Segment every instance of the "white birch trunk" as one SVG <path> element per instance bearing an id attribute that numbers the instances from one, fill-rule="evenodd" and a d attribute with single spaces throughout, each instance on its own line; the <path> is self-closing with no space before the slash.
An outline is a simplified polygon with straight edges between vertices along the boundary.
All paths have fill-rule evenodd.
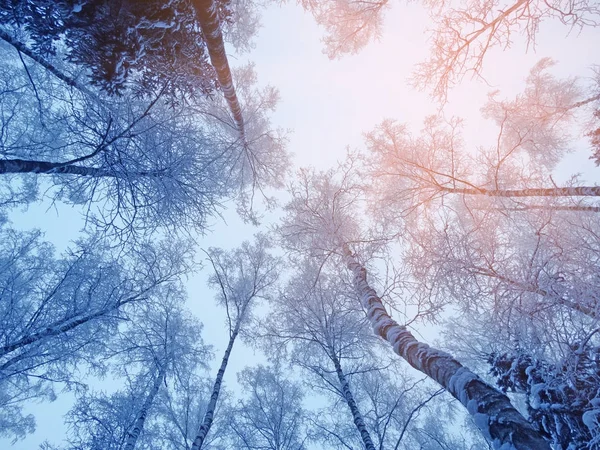
<path id="1" fill-rule="evenodd" d="M 340 383 L 343 395 L 350 410 L 353 417 L 354 424 L 359 432 L 362 440 L 365 446 L 366 450 L 375 450 L 374 444 L 365 424 L 361 413 L 357 405 L 349 385 L 349 383 L 342 369 L 339 361 L 334 352 L 330 349 L 331 353 L 331 357 L 333 361 L 338 379 Z"/>
<path id="2" fill-rule="evenodd" d="M 396 353 L 402 357 L 413 367 L 436 381 L 464 405 L 473 417 L 476 424 L 488 439 L 492 441 L 494 448 L 505 450 L 513 449 L 522 450 L 550 450 L 550 446 L 535 429 L 512 405 L 507 396 L 487 384 L 476 375 L 450 355 L 420 342 L 405 328 L 392 319 L 374 290 L 368 284 L 365 269 L 351 252 L 348 246 L 344 244 L 344 254 L 347 265 L 354 277 L 354 285 L 363 307 L 374 328 L 375 333 L 389 342 Z"/>
<path id="3" fill-rule="evenodd" d="M 75 328 L 99 317 L 103 316 L 119 308 L 125 304 L 134 300 L 129 299 L 125 301 L 116 303 L 112 306 L 84 316 L 75 317 L 62 321 L 56 322 L 48 326 L 43 330 L 21 338 L 0 348 L 0 357 L 25 346 L 29 345 L 49 337 L 60 335 Z"/>
<path id="4" fill-rule="evenodd" d="M 201 425 L 191 447 L 191 450 L 200 450 L 212 425 L 215 411 L 223 378 L 234 343 L 239 331 L 239 322 L 230 337 L 228 345 L 226 349 L 219 369 L 217 374 L 208 406 Z"/>
<path id="5" fill-rule="evenodd" d="M 600 186 L 582 186 L 578 187 L 546 188 L 518 189 L 496 189 L 474 188 L 452 188 L 442 187 L 441 190 L 445 192 L 470 195 L 481 195 L 503 197 L 565 197 L 588 196 L 600 196 Z"/>
<path id="6" fill-rule="evenodd" d="M 574 205 L 571 206 L 567 205 L 550 205 L 546 206 L 540 205 L 522 205 L 524 206 L 506 208 L 502 208 L 503 210 L 512 211 L 542 210 L 563 211 L 573 211 L 596 212 L 600 212 L 600 207 L 596 206 Z"/>
<path id="7" fill-rule="evenodd" d="M 144 424 L 148 413 L 159 390 L 161 385 L 164 381 L 166 376 L 166 363 L 162 365 L 158 374 L 154 381 L 152 388 L 146 397 L 142 406 L 137 416 L 133 426 L 127 437 L 124 448 L 124 450 L 134 450 L 137 441 L 144 427 Z"/>
<path id="8" fill-rule="evenodd" d="M 117 178 L 126 180 L 136 177 L 160 177 L 164 175 L 164 170 L 158 170 L 129 172 L 120 172 L 116 170 L 107 170 L 103 168 L 87 167 L 70 163 L 33 160 L 13 159 L 0 159 L 0 174 L 11 173 L 25 173 L 48 174 L 52 175 L 57 174 L 65 174 L 78 175 L 93 178 Z"/>
<path id="9" fill-rule="evenodd" d="M 201 28 L 207 47 L 211 62 L 216 71 L 217 77 L 234 120 L 242 141 L 245 143 L 245 131 L 242 110 L 235 89 L 230 68 L 225 50 L 223 38 L 221 30 L 217 4 L 214 0 L 194 0 L 192 3 L 196 11 L 197 18 Z"/>
<path id="10" fill-rule="evenodd" d="M 76 165 L 46 161 L 15 159 L 0 159 L 0 174 L 9 173 L 26 173 L 49 174 L 71 174 L 92 177 L 122 177 L 122 176 L 105 170 L 92 167 L 87 167 Z"/>

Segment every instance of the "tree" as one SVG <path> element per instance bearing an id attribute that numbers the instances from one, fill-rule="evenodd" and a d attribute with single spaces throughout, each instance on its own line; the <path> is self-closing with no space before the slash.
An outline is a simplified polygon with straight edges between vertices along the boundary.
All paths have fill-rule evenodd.
<path id="1" fill-rule="evenodd" d="M 308 431 L 306 425 L 306 413 L 302 407 L 304 393 L 299 385 L 292 381 L 285 378 L 281 368 L 277 366 L 258 366 L 251 368 L 247 368 L 238 374 L 238 380 L 245 395 L 230 412 L 231 418 L 229 425 L 232 431 L 232 447 L 248 450 L 302 450 L 306 449 L 305 443 L 308 438 Z"/>
<path id="2" fill-rule="evenodd" d="M 597 207 L 584 202 L 587 197 L 599 197 L 600 191 L 596 185 L 581 186 L 575 176 L 565 187 L 557 187 L 550 172 L 564 155 L 573 149 L 573 131 L 577 126 L 577 110 L 598 101 L 598 96 L 582 99 L 582 91 L 575 79 L 557 80 L 546 71 L 553 63 L 548 59 L 542 59 L 531 71 L 525 92 L 512 101 L 500 101 L 494 93 L 482 111 L 485 116 L 495 121 L 498 126 L 498 133 L 493 147 L 475 152 L 465 148 L 461 132 L 462 122 L 458 119 L 446 120 L 440 117 L 427 118 L 420 136 L 414 138 L 406 127 L 388 119 L 367 135 L 366 144 L 370 152 L 368 159 L 368 173 L 376 181 L 373 198 L 386 209 L 394 208 L 403 216 L 431 205 L 443 203 L 448 196 L 459 196 L 469 203 L 469 197 L 484 196 L 496 199 L 493 203 L 499 208 L 520 210 L 549 208 L 584 211 L 596 211 Z"/>
<path id="3" fill-rule="evenodd" d="M 167 389 L 162 389 L 157 399 L 156 414 L 160 419 L 153 422 L 152 426 L 154 442 L 162 449 L 189 450 L 202 423 L 209 404 L 214 384 L 214 379 L 210 379 L 204 370 L 202 373 L 192 372 L 176 375 Z M 203 448 L 225 450 L 222 444 L 228 435 L 227 414 L 231 400 L 231 394 L 222 385 L 219 394 L 219 400 L 215 408 L 210 432 L 204 440 Z"/>
<path id="4" fill-rule="evenodd" d="M 427 422 L 432 419 L 428 413 L 428 405 L 444 391 L 440 389 L 434 391 L 430 386 L 423 386 L 424 379 L 415 380 L 394 360 L 384 370 L 357 374 L 355 379 L 359 400 L 365 412 L 365 421 L 372 432 L 376 445 L 379 450 L 385 449 L 414 448 L 415 443 L 413 438 L 420 416 L 424 416 L 422 422 Z"/>
<path id="5" fill-rule="evenodd" d="M 353 54 L 357 53 L 373 39 L 379 36 L 382 22 L 383 11 L 387 8 L 387 0 L 365 2 L 353 0 L 299 0 L 303 8 L 311 13 L 319 25 L 325 28 L 326 34 L 323 40 L 325 45 L 324 52 L 332 59 L 348 53 Z"/>
<path id="6" fill-rule="evenodd" d="M 356 301 L 343 285 L 325 269 L 325 265 L 305 259 L 296 267 L 297 273 L 291 280 L 285 290 L 273 302 L 273 311 L 270 315 L 267 324 L 269 337 L 291 347 L 291 362 L 306 370 L 316 382 L 315 386 L 334 397 L 336 404 L 341 400 L 347 407 L 356 430 L 364 448 L 375 450 L 371 434 L 365 423 L 363 415 L 357 403 L 356 394 L 352 385 L 353 376 L 358 373 L 377 370 L 378 366 L 372 356 L 374 341 L 361 312 L 354 307 Z M 328 427 L 320 425 L 321 430 Z"/>
<path id="7" fill-rule="evenodd" d="M 418 341 L 406 327 L 400 325 L 390 316 L 380 298 L 368 282 L 366 269 L 347 242 L 364 242 L 364 238 L 348 232 L 359 229 L 348 224 L 360 217 L 356 208 L 357 200 L 353 193 L 353 181 L 350 173 L 344 172 L 340 182 L 332 178 L 332 174 L 318 174 L 311 178 L 304 178 L 304 189 L 300 189 L 288 206 L 288 214 L 284 219 L 284 230 L 302 228 L 306 235 L 321 229 L 322 243 L 328 245 L 330 255 L 336 253 L 342 257 L 352 277 L 356 295 L 376 333 L 391 344 L 396 353 L 401 356 L 412 366 L 437 382 L 458 400 L 476 418 L 476 422 L 481 431 L 498 447 L 505 444 L 534 449 L 548 448 L 548 444 L 511 404 L 507 397 L 489 385 L 449 354 Z M 318 191 L 321 185 L 321 192 L 313 197 L 312 192 Z M 321 200 L 324 195 L 328 201 Z"/>
<path id="8" fill-rule="evenodd" d="M 243 205 L 254 190 L 279 184 L 287 161 L 283 148 L 284 139 L 271 128 L 265 111 L 275 106 L 276 95 L 272 88 L 259 92 L 251 86 L 256 81 L 249 69 L 240 72 L 244 105 L 248 108 L 246 143 L 241 146 L 237 132 L 231 135 L 226 113 L 217 101 L 201 99 L 189 105 L 170 106 L 163 90 L 157 90 L 152 99 L 135 99 L 130 96 L 111 100 L 110 107 L 85 93 L 74 91 L 40 66 L 25 68 L 14 58 L 8 58 L 8 64 L 1 70 L 2 86 L 0 106 L 5 112 L 0 118 L 3 133 L 0 166 L 0 175 L 8 187 L 8 196 L 1 201 L 8 206 L 37 197 L 37 188 L 44 180 L 51 184 L 50 194 L 53 198 L 84 205 L 86 219 L 125 241 L 141 237 L 160 228 L 175 232 L 204 230 L 207 218 L 219 210 L 225 199 L 237 199 Z"/>
<path id="9" fill-rule="evenodd" d="M 455 212 L 437 216 L 437 220 L 428 219 L 414 229 L 406 260 L 416 278 L 425 285 L 437 285 L 440 295 L 450 299 L 468 315 L 472 313 L 485 320 L 489 329 L 498 330 L 511 342 L 509 335 L 536 336 L 534 347 L 548 356 L 560 354 L 559 348 L 564 344 L 577 342 L 597 326 L 598 316 L 596 248 L 594 243 L 599 219 L 592 213 L 547 210 L 507 215 L 484 206 L 476 209 L 460 204 L 449 203 Z M 550 326 L 553 331 L 551 337 L 547 330 Z"/>
<path id="10" fill-rule="evenodd" d="M 490 2 L 475 0 L 458 4 L 452 1 L 438 2 L 425 2 L 431 10 L 431 16 L 436 25 L 432 38 L 432 50 L 429 59 L 420 65 L 415 74 L 415 83 L 421 87 L 432 87 L 434 98 L 445 100 L 449 88 L 461 81 L 465 75 L 482 76 L 483 62 L 489 50 L 495 47 L 506 49 L 512 44 L 514 35 L 518 32 L 524 35 L 528 46 L 535 45 L 536 36 L 541 22 L 550 18 L 557 19 L 567 26 L 580 29 L 587 26 L 597 26 L 600 12 L 597 5 L 588 1 L 567 4 L 557 1 L 520 0 L 508 2 Z"/>
<path id="11" fill-rule="evenodd" d="M 229 335 L 229 340 L 216 376 L 208 405 L 201 424 L 192 445 L 192 450 L 197 450 L 201 449 L 211 428 L 223 379 L 236 338 L 252 318 L 252 311 L 257 301 L 271 296 L 269 291 L 277 280 L 278 276 L 277 270 L 278 260 L 268 253 L 269 243 L 265 235 L 257 235 L 255 245 L 245 242 L 239 248 L 229 252 L 218 249 L 212 248 L 206 253 L 215 273 L 209 279 L 209 285 L 216 287 L 219 291 L 217 298 L 218 303 L 224 306 L 227 314 L 227 324 Z"/>
<path id="12" fill-rule="evenodd" d="M 497 448 L 507 442 L 519 448 L 548 448 L 547 443 L 511 404 L 509 399 L 487 384 L 480 378 L 450 355 L 433 348 L 416 340 L 411 333 L 391 318 L 375 292 L 368 284 L 366 278 L 366 271 L 347 247 L 344 250 L 349 270 L 354 274 L 354 281 L 357 292 L 361 294 L 361 302 L 373 324 L 376 333 L 388 341 L 397 353 L 401 356 L 413 367 L 435 380 L 466 407 L 471 415 L 475 416 L 477 425 Z"/>
<path id="13" fill-rule="evenodd" d="M 177 285 L 179 278 L 188 268 L 186 247 L 183 243 L 177 255 L 160 245 L 140 247 L 136 253 L 119 255 L 106 249 L 104 242 L 93 237 L 81 241 L 62 258 L 54 258 L 52 246 L 42 240 L 39 232 L 17 232 L 4 226 L 1 231 L 3 244 L 0 284 L 3 297 L 0 329 L 0 390 L 3 403 L 13 409 L 12 413 L 16 427 L 20 420 L 19 409 L 25 400 L 33 398 L 55 399 L 54 387 L 59 383 L 71 388 L 78 386 L 77 366 L 83 372 L 85 367 L 101 371 L 103 366 L 97 358 L 106 351 L 106 346 L 119 323 L 156 293 L 160 286 Z"/>
<path id="14" fill-rule="evenodd" d="M 219 15 L 219 2 L 212 0 L 198 0 L 193 3 L 196 12 L 196 16 L 206 42 L 212 65 L 215 69 L 218 80 L 239 133 L 241 141 L 245 143 L 245 130 L 244 121 L 240 104 L 233 83 L 232 76 L 225 50 Z"/>
<path id="15" fill-rule="evenodd" d="M 169 385 L 179 378 L 189 376 L 205 363 L 207 351 L 201 339 L 197 337 L 201 325 L 188 317 L 190 312 L 181 309 L 182 292 L 165 290 L 162 297 L 154 303 L 146 303 L 135 316 L 130 317 L 126 327 L 111 342 L 107 357 L 116 378 L 125 378 L 125 388 L 108 396 L 102 392 L 82 395 L 69 415 L 72 437 L 69 441 L 72 448 L 92 448 L 132 450 L 136 448 L 159 448 L 160 441 L 154 429 L 157 423 L 168 418 L 160 417 L 164 410 L 157 406 L 162 390 L 170 390 Z M 147 421 L 152 426 L 146 427 Z"/>
<path id="16" fill-rule="evenodd" d="M 472 365 L 479 366 L 488 358 L 493 362 L 493 374 L 499 377 L 501 388 L 523 394 L 532 406 L 528 410 L 530 418 L 556 448 L 568 448 L 569 443 L 582 448 L 595 438 L 594 424 L 588 429 L 582 420 L 583 414 L 594 415 L 596 388 L 587 389 L 585 381 L 597 365 L 592 357 L 586 355 L 599 345 L 595 336 L 598 325 L 596 242 L 598 218 L 593 212 L 547 210 L 508 212 L 490 208 L 486 198 L 479 202 L 451 199 L 444 202 L 444 210 L 422 215 L 418 224 L 411 228 L 405 263 L 426 292 L 434 285 L 439 295 L 454 306 L 453 326 L 446 336 L 446 346 Z M 515 345 L 521 350 L 514 354 Z"/>
<path id="17" fill-rule="evenodd" d="M 206 95 L 213 91 L 217 84 L 214 70 L 207 61 L 206 34 L 199 28 L 192 2 L 178 1 L 167 4 L 158 1 L 146 2 L 129 1 L 124 3 L 101 0 L 83 3 L 70 0 L 36 2 L 24 1 L 3 3 L 0 9 L 0 23 L 8 32 L 26 34 L 21 38 L 24 44 L 30 41 L 29 52 L 38 57 L 48 59 L 55 55 L 87 70 L 91 82 L 111 94 L 120 93 L 128 88 L 143 94 L 147 94 L 166 84 L 171 92 L 178 95 Z M 223 21 L 232 20 L 231 2 L 219 2 L 215 5 Z"/>

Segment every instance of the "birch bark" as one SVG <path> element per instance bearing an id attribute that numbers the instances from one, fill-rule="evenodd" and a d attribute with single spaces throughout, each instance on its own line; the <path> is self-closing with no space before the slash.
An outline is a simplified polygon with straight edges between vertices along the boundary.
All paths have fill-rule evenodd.
<path id="1" fill-rule="evenodd" d="M 217 374 L 208 406 L 201 425 L 195 438 L 191 448 L 193 450 L 200 450 L 212 425 L 215 411 L 222 383 L 223 378 L 235 340 L 239 332 L 239 322 L 230 337 L 228 345 L 226 349 L 219 369 Z"/>
<path id="2" fill-rule="evenodd" d="M 376 450 L 370 435 L 367 429 L 362 415 L 357 405 L 351 390 L 346 376 L 343 371 L 339 360 L 332 349 L 330 349 L 331 353 L 331 357 L 334 364 L 337 376 L 340 383 L 343 395 L 353 417 L 354 423 L 361 436 L 361 438 L 365 446 L 366 450 Z"/>
<path id="3" fill-rule="evenodd" d="M 232 76 L 224 46 L 223 36 L 221 31 L 217 5 L 214 0 L 194 0 L 193 5 L 196 11 L 197 18 L 204 36 L 211 62 L 215 70 L 226 100 L 241 138 L 245 143 L 245 130 L 241 107 L 233 83 Z"/>
<path id="4" fill-rule="evenodd" d="M 550 446 L 527 420 L 512 406 L 508 397 L 487 384 L 467 368 L 463 366 L 450 355 L 418 341 L 405 327 L 401 326 L 389 316 L 375 290 L 371 288 L 366 279 L 366 270 L 358 261 L 346 244 L 343 250 L 347 266 L 354 276 L 354 286 L 368 317 L 374 328 L 375 333 L 389 342 L 396 353 L 402 357 L 413 367 L 436 381 L 464 405 L 474 418 L 475 422 L 487 438 L 491 440 L 495 448 L 525 450 L 550 450 Z"/>
<path id="5" fill-rule="evenodd" d="M 99 317 L 106 315 L 126 304 L 136 299 L 131 298 L 124 301 L 118 302 L 107 308 L 102 309 L 90 314 L 79 317 L 71 318 L 63 321 L 57 322 L 47 327 L 43 330 L 21 338 L 0 348 L 0 357 L 5 355 L 18 349 L 46 338 L 62 334 Z M 10 363 L 6 363 L 0 368 L 5 368 Z"/>
<path id="6" fill-rule="evenodd" d="M 441 187 L 440 189 L 445 192 L 472 195 L 481 195 L 503 197 L 564 197 L 587 196 L 600 196 L 600 186 L 581 186 L 579 187 L 543 188 L 521 189 L 497 189 L 499 190 L 480 188 L 453 188 Z"/>
<path id="7" fill-rule="evenodd" d="M 15 159 L 2 159 L 0 162 L 0 174 L 11 173 L 25 173 L 48 174 L 70 174 L 97 178 L 104 177 L 108 177 L 126 179 L 134 177 L 159 177 L 164 173 L 160 170 L 131 172 L 132 173 L 112 171 L 100 168 L 80 166 L 68 163 L 62 163 L 46 161 Z"/>
<path id="8" fill-rule="evenodd" d="M 159 390 L 161 385 L 164 381 L 166 376 L 166 363 L 161 366 L 161 367 L 157 376 L 154 381 L 151 391 L 148 394 L 137 416 L 132 429 L 128 434 L 124 448 L 124 450 L 134 450 L 137 441 L 144 427 L 144 424 L 148 413 Z"/>

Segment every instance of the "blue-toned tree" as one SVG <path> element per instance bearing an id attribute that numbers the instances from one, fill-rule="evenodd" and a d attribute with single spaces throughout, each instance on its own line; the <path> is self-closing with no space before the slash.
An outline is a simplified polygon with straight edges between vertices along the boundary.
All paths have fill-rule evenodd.
<path id="1" fill-rule="evenodd" d="M 278 267 L 280 263 L 278 259 L 269 254 L 270 243 L 265 235 L 257 235 L 255 244 L 244 242 L 239 248 L 229 251 L 213 248 L 209 249 L 207 255 L 214 271 L 209 280 L 209 284 L 218 290 L 217 302 L 225 308 L 227 317 L 226 321 L 229 339 L 218 370 L 206 410 L 191 447 L 194 450 L 205 448 L 205 443 L 212 426 L 224 376 L 236 339 L 245 329 L 252 319 L 254 309 L 260 301 L 270 297 L 279 275 Z"/>

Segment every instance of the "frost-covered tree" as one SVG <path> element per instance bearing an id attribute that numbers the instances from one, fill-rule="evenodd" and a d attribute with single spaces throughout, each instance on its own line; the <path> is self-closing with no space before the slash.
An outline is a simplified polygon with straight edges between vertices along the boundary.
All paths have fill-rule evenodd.
<path id="1" fill-rule="evenodd" d="M 594 425 L 588 430 L 582 419 L 584 414 L 593 415 L 597 384 L 592 374 L 598 370 L 598 362 L 593 355 L 598 346 L 597 251 L 598 214 L 573 211 L 530 211 L 506 215 L 492 208 L 467 208 L 463 202 L 447 202 L 453 213 L 436 214 L 436 220 L 424 220 L 420 229 L 413 229 L 411 245 L 405 260 L 425 291 L 436 285 L 439 294 L 456 307 L 446 338 L 446 345 L 470 363 L 481 368 L 492 352 L 493 371 L 503 389 L 523 394 L 530 404 L 529 416 L 557 448 L 568 448 L 568 442 L 578 442 L 575 448 L 584 448 L 597 432 Z"/>
<path id="2" fill-rule="evenodd" d="M 368 44 L 372 40 L 380 35 L 383 13 L 387 6 L 388 0 L 381 0 L 365 2 L 354 0 L 301 0 L 297 2 L 307 11 L 311 13 L 318 24 L 325 29 L 326 34 L 323 40 L 325 46 L 324 51 L 331 59 L 347 54 L 355 54 Z"/>
<path id="3" fill-rule="evenodd" d="M 422 427 L 432 421 L 436 415 L 446 418 L 446 426 L 439 426 L 442 435 L 456 424 L 454 410 L 446 399 L 441 400 L 442 389 L 436 390 L 422 378 L 416 379 L 410 376 L 397 360 L 388 362 L 387 366 L 380 370 L 359 372 L 352 376 L 353 391 L 359 408 L 364 412 L 363 417 L 372 437 L 376 449 L 407 449 L 417 448 L 419 444 L 417 437 L 421 434 Z M 323 410 L 318 420 L 311 420 L 316 440 L 332 449 L 343 449 L 356 448 L 355 428 L 339 408 Z M 450 408 L 442 408 L 447 404 Z M 436 408 L 431 407 L 435 404 Z"/>
<path id="4" fill-rule="evenodd" d="M 24 53 L 43 59 L 50 65 L 62 60 L 84 69 L 90 81 L 110 93 L 121 93 L 129 88 L 143 95 L 167 84 L 172 94 L 179 96 L 199 96 L 211 93 L 222 81 L 207 59 L 211 48 L 210 36 L 204 28 L 201 18 L 195 14 L 200 3 L 180 0 L 167 3 L 156 1 L 136 1 L 118 2 L 110 0 L 97 0 L 86 2 L 71 0 L 33 2 L 26 0 L 0 4 L 0 24 L 7 36 L 20 44 Z M 242 2 L 228 1 L 210 2 L 210 9 L 214 9 L 218 26 L 223 28 L 226 37 L 231 37 L 233 44 L 239 47 L 239 36 L 252 35 L 256 29 L 255 20 L 246 20 L 245 14 L 255 15 L 254 11 L 237 6 Z"/>
<path id="5" fill-rule="evenodd" d="M 353 423 L 354 431 L 348 439 L 355 445 L 362 445 L 368 449 L 375 449 L 374 442 L 357 401 L 353 379 L 356 374 L 377 370 L 385 365 L 374 358 L 374 347 L 377 343 L 369 329 L 363 313 L 356 306 L 357 302 L 348 286 L 332 273 L 332 267 L 306 259 L 296 266 L 297 273 L 290 281 L 284 291 L 272 301 L 273 310 L 267 321 L 268 336 L 281 346 L 280 350 L 290 353 L 291 363 L 304 369 L 310 377 L 305 380 L 334 400 L 333 407 L 326 414 L 334 414 L 345 402 L 344 410 L 349 411 L 343 415 L 349 427 Z M 315 426 L 324 431 L 328 430 L 328 425 L 315 420 Z M 328 441 L 334 434 L 325 432 L 324 436 Z"/>
<path id="6" fill-rule="evenodd" d="M 227 57 L 221 28 L 222 14 L 219 10 L 221 2 L 213 0 L 197 0 L 193 4 L 203 37 L 206 41 L 207 49 L 219 83 L 221 87 L 237 129 L 240 135 L 240 140 L 245 141 L 245 131 L 244 120 L 240 104 L 233 84 L 232 75 Z"/>
<path id="7" fill-rule="evenodd" d="M 169 385 L 169 389 L 162 389 L 159 393 L 155 407 L 159 420 L 152 422 L 153 442 L 162 449 L 189 450 L 202 423 L 209 404 L 215 380 L 210 378 L 205 370 L 200 373 L 178 373 Z M 203 444 L 203 448 L 214 450 L 223 450 L 227 447 L 223 445 L 229 432 L 227 423 L 228 419 L 227 411 L 231 402 L 231 393 L 221 386 L 218 402 L 216 406 L 211 427 L 211 431 L 206 437 Z"/>
<path id="8" fill-rule="evenodd" d="M 161 244 L 140 246 L 135 253 L 124 254 L 108 251 L 103 241 L 93 238 L 82 240 L 61 257 L 56 257 L 50 244 L 44 242 L 39 232 L 18 232 L 3 225 L 2 230 L 2 261 L 0 267 L 0 288 L 2 293 L 0 329 L 0 396 L 8 414 L 3 432 L 23 436 L 19 412 L 24 401 L 32 399 L 55 399 L 55 386 L 77 387 L 85 368 L 103 371 L 103 366 L 98 358 L 107 351 L 107 345 L 121 321 L 155 295 L 161 286 L 178 285 L 180 276 L 188 270 L 186 247 L 184 243 L 176 254 Z M 28 430 L 33 429 L 33 422 L 28 419 Z"/>
<path id="9" fill-rule="evenodd" d="M 306 450 L 305 443 L 309 437 L 306 424 L 307 418 L 303 405 L 304 391 L 298 383 L 286 378 L 280 366 L 260 366 L 247 368 L 238 374 L 238 380 L 242 388 L 243 396 L 228 412 L 230 416 L 229 425 L 231 432 L 231 447 L 249 450 Z"/>
<path id="10" fill-rule="evenodd" d="M 182 378 L 192 376 L 200 366 L 206 363 L 207 351 L 198 335 L 202 325 L 189 317 L 189 312 L 182 309 L 182 293 L 173 289 L 164 289 L 154 302 L 147 302 L 133 314 L 128 317 L 128 321 L 120 328 L 109 344 L 107 363 L 111 365 L 115 379 L 125 379 L 125 388 L 109 395 L 102 392 L 87 392 L 79 398 L 74 408 L 69 414 L 71 435 L 69 448 L 88 448 L 130 450 L 137 448 L 158 448 L 161 441 L 157 434 L 157 424 L 170 418 L 161 416 L 166 410 L 159 407 L 159 398 L 170 394 L 162 393 Z"/>
<path id="11" fill-rule="evenodd" d="M 476 317 L 481 329 L 495 330 L 486 344 L 476 339 L 482 348 L 496 340 L 496 345 L 525 339 L 527 349 L 552 360 L 561 359 L 568 345 L 576 345 L 592 330 L 598 327 L 597 231 L 599 224 L 597 214 L 592 212 L 558 211 L 550 210 L 523 212 L 507 215 L 483 204 L 470 208 L 463 203 L 447 202 L 454 210 L 425 220 L 412 230 L 412 240 L 406 253 L 406 262 L 424 290 L 436 285 L 438 295 L 456 304 L 470 322 Z M 498 347 L 497 351 L 507 351 Z"/>
<path id="12" fill-rule="evenodd" d="M 427 61 L 421 64 L 415 74 L 416 85 L 431 87 L 434 96 L 442 100 L 446 99 L 448 89 L 460 82 L 467 75 L 482 76 L 484 63 L 488 52 L 495 47 L 503 49 L 510 47 L 516 34 L 522 34 L 528 45 L 535 45 L 536 39 L 541 22 L 554 19 L 572 28 L 579 29 L 598 26 L 600 18 L 600 9 L 595 2 L 587 0 L 576 2 L 529 0 L 503 1 L 492 2 L 481 0 L 435 2 L 428 0 L 424 2 L 430 10 L 431 17 L 435 24 L 431 42 L 431 51 Z"/>
<path id="13" fill-rule="evenodd" d="M 227 318 L 226 322 L 229 336 L 228 342 L 217 373 L 208 405 L 201 424 L 198 429 L 191 448 L 197 450 L 204 448 L 204 443 L 212 425 L 223 379 L 234 344 L 239 334 L 244 332 L 245 328 L 252 319 L 254 309 L 259 301 L 270 297 L 272 289 L 278 278 L 278 259 L 269 254 L 270 243 L 265 235 L 257 235 L 255 244 L 244 242 L 239 248 L 229 251 L 213 248 L 207 252 L 208 259 L 214 271 L 209 280 L 209 284 L 218 290 L 217 302 L 225 308 Z"/>
<path id="14" fill-rule="evenodd" d="M 245 140 L 241 142 L 237 128 L 229 118 L 229 111 L 220 98 L 191 100 L 185 105 L 170 105 L 163 89 L 157 89 L 149 99 L 124 96 L 107 102 L 74 89 L 36 63 L 27 68 L 17 58 L 16 52 L 3 48 L 7 61 L 0 71 L 0 121 L 3 132 L 0 138 L 0 177 L 4 187 L 0 203 L 9 206 L 39 198 L 38 187 L 52 186 L 45 194 L 69 203 L 82 205 L 87 220 L 123 239 L 142 236 L 159 228 L 177 232 L 204 230 L 207 218 L 219 210 L 224 199 L 235 199 L 246 208 L 255 191 L 281 182 L 287 161 L 280 133 L 271 129 L 267 114 L 274 106 L 277 96 L 271 88 L 260 91 L 254 88 L 255 78 L 249 67 L 238 72 L 240 102 L 245 109 Z"/>
<path id="15" fill-rule="evenodd" d="M 402 449 L 414 448 L 413 436 L 419 423 L 431 421 L 428 406 L 432 401 L 439 397 L 443 390 L 436 390 L 425 384 L 425 379 L 413 379 L 397 361 L 391 361 L 384 370 L 357 374 L 354 378 L 354 382 L 357 389 L 359 403 L 364 411 L 365 422 L 371 431 L 377 449 Z"/>
<path id="16" fill-rule="evenodd" d="M 338 261 L 345 263 L 353 280 L 355 292 L 376 334 L 388 341 L 396 353 L 402 357 L 414 368 L 436 381 L 459 401 L 475 419 L 476 424 L 484 434 L 498 448 L 504 445 L 512 445 L 521 448 L 533 449 L 550 448 L 535 429 L 511 404 L 507 397 L 485 382 L 451 355 L 434 348 L 416 339 L 410 331 L 391 317 L 381 299 L 367 281 L 367 269 L 359 254 L 353 252 L 348 242 L 363 242 L 365 237 L 350 232 L 359 230 L 360 214 L 352 187 L 353 181 L 350 172 L 343 172 L 336 181 L 334 172 L 324 174 L 315 174 L 311 177 L 301 179 L 302 188 L 292 192 L 293 198 L 287 207 L 288 211 L 282 227 L 285 233 L 294 230 L 305 236 L 304 246 L 310 247 L 312 243 L 319 243 L 320 247 L 311 247 L 317 251 L 342 258 Z"/>
<path id="17" fill-rule="evenodd" d="M 586 201 L 587 197 L 593 199 L 600 195 L 600 189 L 593 185 L 582 186 L 576 176 L 564 186 L 555 186 L 551 171 L 565 154 L 573 150 L 578 131 L 584 133 L 579 122 L 582 118 L 581 110 L 599 100 L 598 96 L 586 99 L 576 79 L 558 80 L 547 72 L 553 61 L 544 58 L 531 71 L 525 91 L 513 100 L 500 100 L 497 93 L 491 96 L 482 113 L 498 125 L 498 131 L 490 148 L 472 149 L 465 148 L 461 131 L 462 123 L 459 119 L 445 120 L 439 117 L 427 118 L 419 136 L 413 136 L 406 127 L 388 119 L 367 135 L 366 144 L 370 151 L 368 171 L 375 183 L 373 199 L 384 209 L 393 210 L 399 216 L 405 216 L 412 211 L 419 211 L 428 206 L 436 208 L 448 197 L 462 197 L 469 203 L 471 197 L 485 196 L 496 200 L 489 205 L 507 209 L 542 209 L 547 208 L 598 211 L 597 206 Z"/>

